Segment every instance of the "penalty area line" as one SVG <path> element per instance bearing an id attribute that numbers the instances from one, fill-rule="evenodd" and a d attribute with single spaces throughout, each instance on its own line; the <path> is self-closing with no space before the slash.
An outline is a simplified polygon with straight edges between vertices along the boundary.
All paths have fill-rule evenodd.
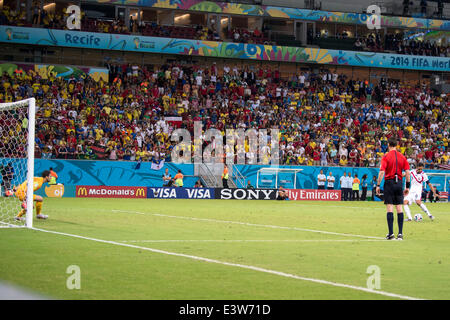
<path id="1" fill-rule="evenodd" d="M 333 232 L 327 231 L 308 229 L 295 227 L 291 227 L 271 225 L 258 224 L 246 222 L 235 221 L 225 220 L 221 220 L 206 218 L 200 218 L 180 216 L 169 215 L 153 213 L 147 213 L 134 211 L 120 210 L 110 210 L 113 212 L 131 213 L 145 215 L 149 215 L 161 217 L 181 219 L 187 220 L 209 222 L 235 224 L 249 226 L 268 228 L 277 229 L 291 230 L 309 232 L 327 234 L 340 236 L 351 237 L 355 237 L 371 239 L 385 240 L 385 238 L 372 236 L 360 235 Z"/>
<path id="2" fill-rule="evenodd" d="M 180 243 L 187 242 L 241 242 L 277 242 L 380 242 L 391 243 L 395 241 L 390 241 L 375 239 L 272 239 L 211 239 L 181 239 L 161 240 L 155 239 L 157 240 L 117 240 L 118 242 L 125 243 L 161 243 L 182 242 Z"/>
<path id="3" fill-rule="evenodd" d="M 172 256 L 181 257 L 204 262 L 240 268 L 274 275 L 299 280 L 312 282 L 325 285 L 344 288 L 351 289 L 368 293 L 381 295 L 383 296 L 408 300 L 423 300 L 425 299 L 396 294 L 384 291 L 370 289 L 368 288 L 339 283 L 330 281 L 312 278 L 304 277 L 297 275 L 263 268 L 254 266 L 234 263 L 186 254 L 171 252 L 147 247 L 139 246 L 131 244 L 99 239 L 55 231 L 35 228 L 32 228 L 32 230 L 81 239 L 93 241 L 106 244 L 109 244 L 126 247 L 158 253 Z"/>

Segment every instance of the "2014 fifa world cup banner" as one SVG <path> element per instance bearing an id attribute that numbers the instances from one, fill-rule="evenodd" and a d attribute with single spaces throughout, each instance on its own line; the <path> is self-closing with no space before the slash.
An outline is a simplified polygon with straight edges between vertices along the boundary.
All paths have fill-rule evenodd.
<path id="1" fill-rule="evenodd" d="M 341 201 L 341 190 L 329 190 L 295 189 L 288 189 L 287 192 L 290 200 L 302 200 L 325 201 Z"/>
<path id="2" fill-rule="evenodd" d="M 147 192 L 148 198 L 171 199 L 215 199 L 215 189 L 211 188 L 192 188 L 158 187 L 154 187 L 156 188 L 148 187 Z"/>
<path id="3" fill-rule="evenodd" d="M 87 198 L 147 198 L 147 187 L 137 187 L 115 186 L 76 186 L 76 197 Z"/>
<path id="4" fill-rule="evenodd" d="M 34 45 L 43 45 L 123 51 L 211 57 L 218 58 L 246 59 L 266 61 L 305 63 L 314 63 L 328 65 L 339 65 L 365 67 L 373 67 L 418 70 L 441 71 L 450 72 L 450 57 L 413 56 L 385 53 L 365 52 L 298 47 L 279 46 L 225 42 L 169 38 L 132 35 L 113 34 L 34 28 L 6 26 L 0 26 L 0 42 L 11 43 L 18 43 Z"/>

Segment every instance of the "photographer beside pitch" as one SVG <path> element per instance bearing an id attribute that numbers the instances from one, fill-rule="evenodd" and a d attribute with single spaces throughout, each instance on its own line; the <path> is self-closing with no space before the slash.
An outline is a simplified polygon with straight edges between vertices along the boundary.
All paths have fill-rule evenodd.
<path id="1" fill-rule="evenodd" d="M 394 239 L 393 226 L 394 220 L 393 209 L 395 204 L 397 214 L 398 230 L 397 240 L 403 240 L 403 225 L 404 217 L 402 209 L 403 201 L 404 201 L 403 196 L 408 194 L 410 186 L 410 166 L 405 156 L 396 150 L 397 140 L 391 137 L 388 142 L 389 151 L 383 157 L 381 161 L 380 171 L 378 177 L 376 190 L 376 194 L 380 196 L 380 185 L 383 178 L 385 178 L 384 189 L 384 203 L 386 204 L 387 214 L 387 221 L 389 232 L 385 239 L 390 240 Z M 403 193 L 403 182 L 402 184 L 403 171 L 405 171 L 406 183 L 406 187 Z"/>

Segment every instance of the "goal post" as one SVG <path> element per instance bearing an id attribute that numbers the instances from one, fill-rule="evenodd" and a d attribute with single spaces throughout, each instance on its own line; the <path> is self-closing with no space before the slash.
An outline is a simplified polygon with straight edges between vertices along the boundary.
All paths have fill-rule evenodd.
<path id="1" fill-rule="evenodd" d="M 32 99 L 28 99 L 28 116 L 29 114 L 28 123 L 27 154 L 27 200 L 26 198 L 27 204 L 26 225 L 29 229 L 33 227 L 33 209 L 34 177 L 34 158 L 35 146 L 34 148 L 35 140 L 35 113 L 36 109 L 35 102 L 35 98 L 30 98 Z"/>
<path id="2" fill-rule="evenodd" d="M 33 228 L 33 202 L 34 168 L 35 128 L 35 119 L 36 107 L 35 98 L 31 98 L 25 100 L 9 103 L 0 103 L 0 179 L 1 183 L 0 192 L 0 226 L 5 227 L 12 227 L 25 226 L 28 228 Z M 22 202 L 20 198 L 21 194 L 16 194 L 17 187 L 27 180 L 26 191 Z M 15 218 L 22 209 L 26 202 L 26 220 L 15 220 Z"/>

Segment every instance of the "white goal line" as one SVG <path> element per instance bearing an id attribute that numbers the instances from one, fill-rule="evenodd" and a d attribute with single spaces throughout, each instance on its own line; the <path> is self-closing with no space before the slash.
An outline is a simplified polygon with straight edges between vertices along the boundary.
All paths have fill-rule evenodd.
<path id="1" fill-rule="evenodd" d="M 13 227 L 14 228 L 25 228 L 25 226 L 23 225 L 17 225 L 10 223 L 8 223 L 0 221 L 0 228 L 9 228 Z"/>

